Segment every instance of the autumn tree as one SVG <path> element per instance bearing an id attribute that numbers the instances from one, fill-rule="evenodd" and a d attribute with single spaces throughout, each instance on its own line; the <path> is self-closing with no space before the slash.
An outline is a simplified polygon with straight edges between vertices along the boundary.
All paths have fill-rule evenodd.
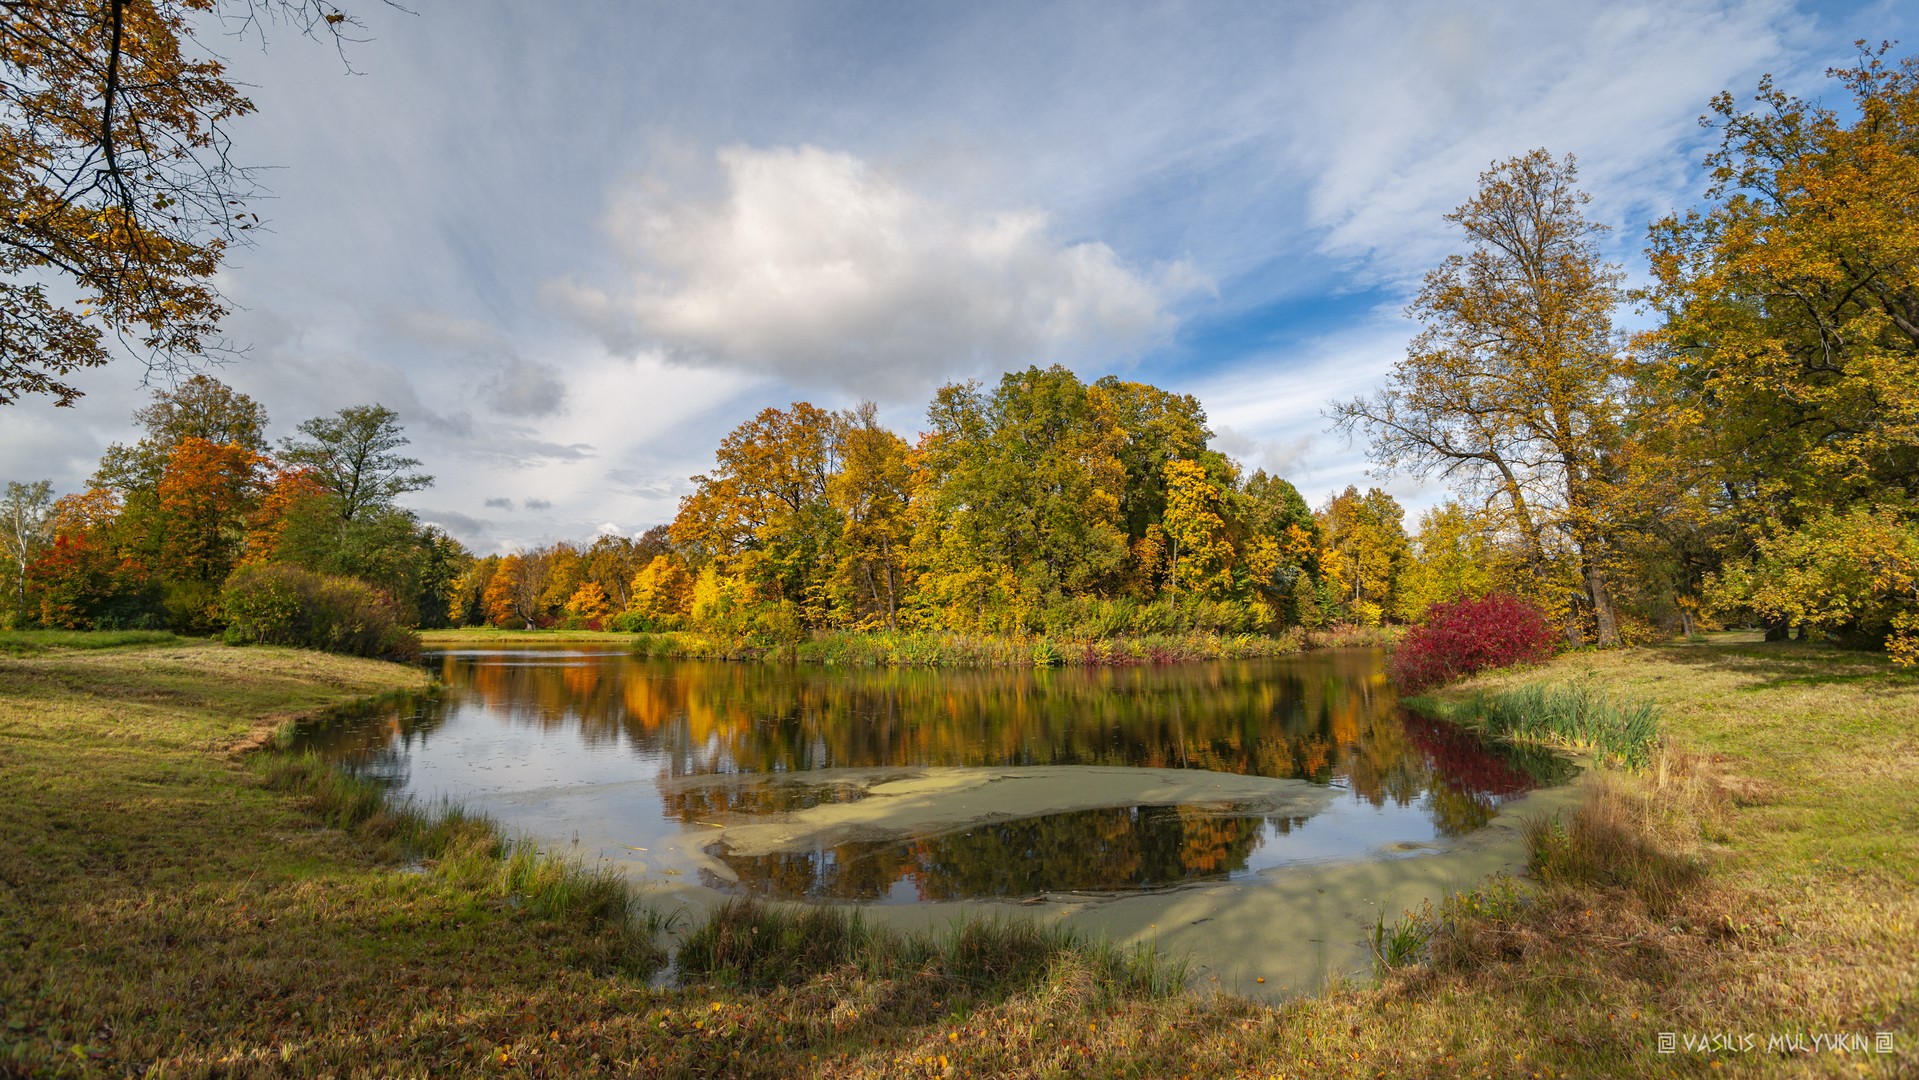
<path id="1" fill-rule="evenodd" d="M 111 488 L 129 497 L 153 491 L 172 453 L 190 437 L 216 445 L 233 445 L 256 454 L 266 454 L 268 415 L 262 404 L 215 378 L 202 373 L 173 386 L 154 389 L 151 403 L 133 413 L 133 420 L 145 433 L 134 445 L 110 444 L 88 484 L 89 488 Z"/>
<path id="2" fill-rule="evenodd" d="M 519 553 L 510 553 L 500 559 L 485 582 L 481 596 L 480 605 L 488 622 L 495 626 L 506 628 L 531 627 L 533 622 L 532 614 L 526 604 L 527 593 L 525 560 Z"/>
<path id="3" fill-rule="evenodd" d="M 34 619 L 44 626 L 77 629 L 136 628 L 160 623 L 149 570 L 137 556 L 127 553 L 114 536 L 122 514 L 122 502 L 116 492 L 98 488 L 56 499 L 50 511 L 51 542 L 26 569 L 27 592 L 32 599 Z"/>
<path id="4" fill-rule="evenodd" d="M 159 532 L 157 569 L 172 580 L 211 584 L 221 582 L 239 560 L 245 539 L 247 519 L 259 496 L 263 458 L 236 444 L 217 444 L 192 436 L 179 444 L 170 456 L 156 489 Z"/>
<path id="5" fill-rule="evenodd" d="M 912 588 L 907 558 L 911 542 L 909 447 L 903 439 L 878 424 L 875 405 L 868 401 L 837 418 L 836 455 L 840 468 L 828 481 L 827 499 L 843 522 L 836 547 L 837 558 L 829 587 L 839 620 L 851 626 L 897 626 L 901 600 Z"/>
<path id="6" fill-rule="evenodd" d="M 1732 563 L 1716 591 L 1722 603 L 1738 604 L 1730 580 L 1746 582 L 1750 609 L 1770 614 L 1775 637 L 1802 614 L 1811 626 L 1886 634 L 1899 606 L 1782 590 L 1790 577 L 1806 589 L 1842 587 L 1841 578 L 1790 572 L 1808 555 L 1863 563 L 1901 545 L 1886 531 L 1919 530 L 1919 278 L 1919 155 L 1919 57 L 1889 62 L 1886 48 L 1865 50 L 1856 65 L 1828 72 L 1852 97 L 1848 113 L 1797 98 L 1762 79 L 1752 108 L 1745 110 L 1727 93 L 1711 106 L 1721 142 L 1706 160 L 1713 182 L 1704 208 L 1664 218 L 1652 228 L 1653 287 L 1646 297 L 1665 318 L 1658 330 L 1644 336 L 1639 379 L 1643 482 L 1673 486 L 1694 550 L 1707 543 Z M 1875 612 L 1876 629 L 1835 614 Z"/>
<path id="7" fill-rule="evenodd" d="M 662 624 L 688 614 L 694 580 L 683 563 L 676 555 L 662 554 L 654 557 L 636 574 L 631 584 L 630 610 L 655 624 Z"/>
<path id="8" fill-rule="evenodd" d="M 301 564 L 316 560 L 316 550 L 330 546 L 333 529 L 329 493 L 309 468 L 281 468 L 274 469 L 266 479 L 258 502 L 247 522 L 244 561 L 250 563 L 289 561 Z"/>
<path id="9" fill-rule="evenodd" d="M 682 500 L 670 534 L 675 545 L 694 565 L 718 564 L 721 573 L 743 575 L 772 601 L 796 604 L 811 624 L 824 620 L 832 551 L 843 523 L 828 496 L 828 484 L 837 467 L 835 421 L 830 413 L 800 401 L 785 411 L 770 407 L 729 433 L 716 451 L 716 468 L 693 478 L 696 490 Z"/>
<path id="10" fill-rule="evenodd" d="M 1170 542 L 1168 582 L 1169 592 L 1176 598 L 1181 588 L 1203 597 L 1223 598 L 1233 594 L 1234 547 L 1225 513 L 1228 492 L 1215 482 L 1201 465 L 1192 461 L 1174 459 L 1163 466 L 1165 501 L 1161 525 Z"/>
<path id="11" fill-rule="evenodd" d="M 1408 314 L 1424 326 L 1380 392 L 1334 405 L 1331 415 L 1342 429 L 1367 433 L 1373 459 L 1385 468 L 1459 480 L 1487 503 L 1503 505 L 1543 577 L 1554 558 L 1568 559 L 1581 586 L 1574 607 L 1590 614 L 1601 645 L 1618 642 L 1617 618 L 1608 580 L 1613 485 L 1623 436 L 1622 383 L 1628 369 L 1613 335 L 1612 314 L 1620 299 L 1620 271 L 1601 260 L 1595 241 L 1605 227 L 1585 219 L 1573 158 L 1556 159 L 1542 149 L 1497 164 L 1481 175 L 1479 192 L 1446 218 L 1465 232 L 1470 251 L 1452 256 L 1428 275 Z M 1566 624 L 1569 638 L 1581 637 L 1578 611 Z"/>
<path id="12" fill-rule="evenodd" d="M 254 110 L 212 52 L 197 47 L 193 31 L 210 17 L 279 15 L 318 37 L 336 37 L 355 23 L 328 0 L 116 0 L 18 0 L 0 6 L 0 254 L 0 405 L 43 394 L 65 407 L 81 395 L 68 376 L 106 363 L 117 346 L 142 356 L 151 369 L 170 373 L 218 345 L 218 324 L 228 311 L 213 281 L 229 248 L 245 241 L 261 221 L 245 205 L 257 192 L 253 172 L 233 159 L 229 126 Z"/>
<path id="13" fill-rule="evenodd" d="M 584 556 L 586 579 L 598 587 L 613 612 L 624 610 L 631 604 L 631 580 L 646 560 L 640 558 L 633 538 L 611 533 L 604 533 L 595 537 Z"/>

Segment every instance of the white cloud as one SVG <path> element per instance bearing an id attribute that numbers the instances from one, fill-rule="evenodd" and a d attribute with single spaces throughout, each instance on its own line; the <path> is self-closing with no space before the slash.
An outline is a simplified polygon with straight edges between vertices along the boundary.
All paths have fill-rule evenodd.
<path id="1" fill-rule="evenodd" d="M 1456 244 L 1456 234 L 1440 218 L 1472 194 L 1477 175 L 1491 164 L 1540 146 L 1581 159 L 1583 187 L 1596 194 L 1590 217 L 1619 226 L 1616 250 L 1629 259 L 1641 244 L 1647 218 L 1696 198 L 1700 132 L 1695 120 L 1715 93 L 1728 87 L 1749 91 L 1758 70 L 1781 61 L 1800 18 L 1784 0 L 1727 5 L 1705 0 L 1558 7 L 1508 0 L 1463 6 L 1439 5 L 1408 11 L 1395 4 L 1346 7 L 1306 37 L 1288 70 L 1300 88 L 1339 85 L 1340 93 L 1314 95 L 1316 107 L 1284 136 L 1305 185 L 1303 209 L 1326 256 L 1363 259 L 1371 275 L 1404 286 Z M 1351 66 L 1351 43 L 1366 42 L 1364 69 Z"/>
<path id="2" fill-rule="evenodd" d="M 678 362 L 769 374 L 799 386 L 821 383 L 879 397 L 919 393 L 931 382 L 978 371 L 1097 353 L 1132 353 L 1167 340 L 1175 323 L 1167 304 L 1205 282 L 1182 262 L 1141 272 L 1097 241 L 1065 242 L 1049 233 L 1046 215 L 1032 211 L 981 213 L 921 196 L 892 175 L 854 156 L 809 146 L 762 150 L 734 146 L 718 152 L 724 187 L 718 198 L 685 197 L 649 185 L 624 197 L 611 217 L 610 233 L 632 271 L 628 283 L 611 290 L 573 283 L 551 284 L 546 293 L 558 305 L 583 317 L 618 352 L 659 344 Z"/>
<path id="3" fill-rule="evenodd" d="M 1362 436 L 1349 446 L 1344 436 L 1330 430 L 1324 413 L 1330 402 L 1365 394 L 1376 388 L 1403 353 L 1412 331 L 1409 323 L 1385 311 L 1348 330 L 1318 338 L 1295 351 L 1257 356 L 1206 379 L 1192 389 L 1204 404 L 1217 435 L 1213 446 L 1238 458 L 1247 469 L 1263 468 L 1292 482 L 1314 506 L 1349 485 L 1383 487 L 1414 512 L 1444 497 L 1440 490 L 1403 475 L 1381 476 L 1367 470 Z"/>

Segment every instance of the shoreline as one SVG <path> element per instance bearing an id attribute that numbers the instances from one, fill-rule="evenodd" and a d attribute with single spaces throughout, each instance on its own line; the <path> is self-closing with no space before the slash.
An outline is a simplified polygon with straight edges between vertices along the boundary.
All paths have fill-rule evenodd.
<path id="1" fill-rule="evenodd" d="M 487 626 L 420 631 L 423 648 L 581 644 L 617 644 L 652 658 L 808 664 L 830 667 L 982 669 L 991 668 L 1122 667 L 1260 659 L 1348 647 L 1388 647 L 1398 636 L 1395 628 L 1339 628 L 1316 632 L 1292 628 L 1279 635 L 1195 633 L 1122 636 L 1095 639 L 961 634 L 949 632 L 822 631 L 803 641 L 783 643 L 739 642 L 690 631 L 636 632 L 583 630 L 513 630 Z"/>

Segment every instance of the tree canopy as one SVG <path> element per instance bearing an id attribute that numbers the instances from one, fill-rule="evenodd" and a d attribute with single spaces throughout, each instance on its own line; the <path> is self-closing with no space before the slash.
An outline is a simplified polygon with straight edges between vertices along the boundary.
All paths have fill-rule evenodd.
<path id="1" fill-rule="evenodd" d="M 82 395 L 67 377 L 108 362 L 116 346 L 141 357 L 154 370 L 170 375 L 221 344 L 218 326 L 229 310 L 213 279 L 231 247 L 246 242 L 262 220 L 249 206 L 259 193 L 255 172 L 235 159 L 230 126 L 255 109 L 213 53 L 198 46 L 194 34 L 210 20 L 248 28 L 262 17 L 285 19 L 309 34 L 336 38 L 355 22 L 326 0 L 12 0 L 0 11 L 0 271 L 0 406 L 41 394 L 66 407 Z"/>

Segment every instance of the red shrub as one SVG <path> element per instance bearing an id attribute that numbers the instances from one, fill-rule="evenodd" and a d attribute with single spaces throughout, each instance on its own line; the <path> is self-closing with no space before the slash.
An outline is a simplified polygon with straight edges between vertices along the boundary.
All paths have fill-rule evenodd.
<path id="1" fill-rule="evenodd" d="M 1509 595 L 1491 594 L 1479 598 L 1437 603 L 1428 608 L 1423 624 L 1412 629 L 1400 642 L 1389 664 L 1392 677 L 1403 691 L 1414 692 L 1493 668 L 1543 660 L 1551 655 L 1558 638 L 1541 611 L 1529 603 Z"/>

